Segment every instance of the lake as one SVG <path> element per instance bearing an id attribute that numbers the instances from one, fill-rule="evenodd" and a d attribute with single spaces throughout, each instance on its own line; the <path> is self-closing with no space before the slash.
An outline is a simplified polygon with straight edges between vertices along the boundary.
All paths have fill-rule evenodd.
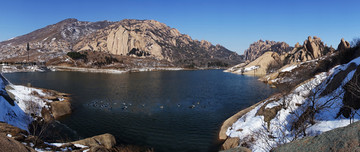
<path id="1" fill-rule="evenodd" d="M 276 90 L 261 82 L 255 77 L 225 73 L 220 70 L 197 70 L 195 71 L 162 71 L 114 74 L 73 72 L 15 73 L 4 74 L 12 83 L 25 85 L 30 82 L 33 87 L 47 88 L 71 94 L 72 99 L 73 113 L 59 120 L 76 132 L 80 136 L 84 138 L 105 133 L 110 133 L 116 136 L 117 141 L 124 144 L 132 144 L 153 147 L 155 151 L 165 152 L 170 151 L 174 152 L 181 151 L 218 151 L 219 143 L 217 139 L 218 132 L 223 121 L 239 111 L 273 94 Z"/>

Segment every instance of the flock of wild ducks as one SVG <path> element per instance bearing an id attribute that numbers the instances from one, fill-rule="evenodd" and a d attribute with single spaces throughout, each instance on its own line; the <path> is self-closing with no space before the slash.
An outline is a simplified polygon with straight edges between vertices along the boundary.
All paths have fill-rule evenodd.
<path id="1" fill-rule="evenodd" d="M 86 105 L 90 107 L 97 108 L 111 110 L 113 109 L 112 104 L 111 104 L 107 102 L 105 102 L 101 100 L 102 101 L 94 101 L 90 103 L 89 103 Z M 121 109 L 125 110 L 129 108 L 131 105 L 132 107 L 132 103 L 124 103 L 126 102 L 122 103 L 121 108 Z M 200 102 L 196 102 L 189 106 L 190 109 L 196 108 L 196 105 L 200 105 Z M 158 107 L 161 109 L 163 109 L 166 108 L 162 105 Z M 145 107 L 147 105 L 145 104 L 141 104 L 141 107 Z M 177 106 L 178 108 L 182 106 L 181 104 L 177 104 Z M 116 101 L 114 104 L 113 102 L 113 105 L 117 105 Z"/>

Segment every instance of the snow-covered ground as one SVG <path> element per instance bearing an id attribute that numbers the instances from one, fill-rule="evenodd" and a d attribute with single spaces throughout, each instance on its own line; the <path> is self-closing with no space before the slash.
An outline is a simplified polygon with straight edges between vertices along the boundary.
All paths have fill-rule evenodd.
<path id="1" fill-rule="evenodd" d="M 18 85 L 14 85 L 10 83 L 0 74 L 0 121 L 4 122 L 24 130 L 28 130 L 28 124 L 30 124 L 32 120 L 30 114 L 32 113 L 38 116 L 41 116 L 41 110 L 43 107 L 48 108 L 47 102 L 52 102 L 52 100 L 48 100 L 42 97 L 49 96 L 42 90 L 24 86 Z M 15 100 L 14 102 L 10 97 L 11 93 L 14 96 Z M 6 85 L 9 93 L 4 89 Z"/>
<path id="2" fill-rule="evenodd" d="M 297 65 L 294 65 L 290 66 L 281 70 L 281 72 L 290 72 L 294 69 L 298 67 Z"/>
<path id="3" fill-rule="evenodd" d="M 306 135 L 314 136 L 326 131 L 345 126 L 349 124 L 350 120 L 341 116 L 336 119 L 336 116 L 343 104 L 342 101 L 344 94 L 343 86 L 353 77 L 355 70 L 351 71 L 343 81 L 340 87 L 327 95 L 323 96 L 320 96 L 321 92 L 326 88 L 328 82 L 339 72 L 346 69 L 351 63 L 355 63 L 358 67 L 360 63 L 360 57 L 346 64 L 335 67 L 328 72 L 324 72 L 317 75 L 312 79 L 298 86 L 286 96 L 276 99 L 269 99 L 260 104 L 252 110 L 241 117 L 227 130 L 226 135 L 230 137 L 239 137 L 241 142 L 247 142 L 247 143 L 253 151 L 268 151 L 279 144 L 283 144 L 291 141 L 297 138 L 301 138 L 304 136 L 296 133 L 292 128 L 292 125 L 307 108 L 312 105 L 311 101 L 315 101 L 315 107 L 326 104 L 328 106 L 320 110 L 320 112 L 315 114 L 315 124 L 307 126 L 305 130 Z M 264 104 L 267 104 L 265 109 L 269 109 L 280 105 L 283 107 L 277 113 L 275 117 L 270 122 L 270 128 L 264 120 L 264 116 L 260 115 L 256 115 L 258 111 Z M 360 119 L 360 116 L 356 115 L 354 119 L 356 121 Z M 291 71 L 291 68 L 296 68 L 290 66 L 287 70 Z M 359 114 L 360 110 L 357 111 Z"/>
<path id="4" fill-rule="evenodd" d="M 7 65 L 3 65 L 2 68 L 2 73 L 6 73 L 19 72 L 43 72 L 45 71 L 37 66 L 19 66 Z"/>
<path id="5" fill-rule="evenodd" d="M 32 119 L 29 115 L 25 113 L 23 109 L 20 108 L 16 102 L 12 101 L 12 100 L 7 93 L 5 89 L 5 87 L 9 82 L 3 77 L 2 76 L 0 72 L 0 121 L 4 122 L 22 129 L 24 130 L 28 130 L 28 125 L 32 120 Z"/>
<path id="6" fill-rule="evenodd" d="M 48 68 L 52 71 L 74 71 L 85 72 L 102 73 L 106 73 L 119 74 L 129 72 L 129 71 L 134 72 L 154 71 L 171 71 L 184 70 L 184 68 L 178 68 L 156 67 L 151 67 L 137 68 L 133 68 L 129 70 L 124 70 L 110 69 L 106 69 L 88 68 L 72 67 L 58 66 L 49 66 Z"/>

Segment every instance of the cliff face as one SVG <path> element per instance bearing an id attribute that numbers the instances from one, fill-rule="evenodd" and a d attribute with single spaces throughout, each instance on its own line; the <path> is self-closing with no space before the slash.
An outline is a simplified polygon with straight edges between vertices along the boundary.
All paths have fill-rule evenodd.
<path id="1" fill-rule="evenodd" d="M 84 22 L 73 19 L 67 19 L 56 24 L 48 26 L 25 35 L 17 37 L 7 41 L 0 42 L 0 51 L 3 55 L 0 60 L 5 61 L 23 62 L 27 61 L 26 43 L 30 43 L 30 61 L 37 62 L 37 61 L 44 62 L 57 57 L 62 56 L 71 51 L 96 51 L 110 53 L 116 55 L 128 56 L 147 57 L 154 58 L 158 60 L 165 60 L 179 65 L 186 64 L 191 64 L 199 62 L 208 62 L 200 64 L 208 64 L 231 65 L 242 62 L 243 57 L 231 51 L 220 45 L 213 45 L 209 42 L 204 40 L 200 41 L 191 39 L 189 35 L 181 34 L 179 31 L 164 24 L 153 20 L 124 20 L 117 22 L 110 22 L 106 21 L 96 22 Z"/>
<path id="2" fill-rule="evenodd" d="M 245 56 L 245 60 L 253 61 L 254 60 L 266 52 L 270 51 L 278 53 L 280 55 L 286 52 L 288 52 L 292 50 L 292 46 L 291 48 L 287 43 L 283 42 L 279 42 L 266 40 L 267 41 L 260 40 L 256 42 L 255 42 L 249 46 L 249 47 L 244 53 Z"/>

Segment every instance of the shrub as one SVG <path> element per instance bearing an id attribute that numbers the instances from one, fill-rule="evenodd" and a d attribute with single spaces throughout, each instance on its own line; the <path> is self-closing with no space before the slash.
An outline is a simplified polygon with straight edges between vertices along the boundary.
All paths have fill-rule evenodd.
<path id="1" fill-rule="evenodd" d="M 87 60 L 87 55 L 86 54 L 82 54 L 79 52 L 68 52 L 67 55 L 68 56 L 73 59 L 75 60 L 82 59 Z"/>

